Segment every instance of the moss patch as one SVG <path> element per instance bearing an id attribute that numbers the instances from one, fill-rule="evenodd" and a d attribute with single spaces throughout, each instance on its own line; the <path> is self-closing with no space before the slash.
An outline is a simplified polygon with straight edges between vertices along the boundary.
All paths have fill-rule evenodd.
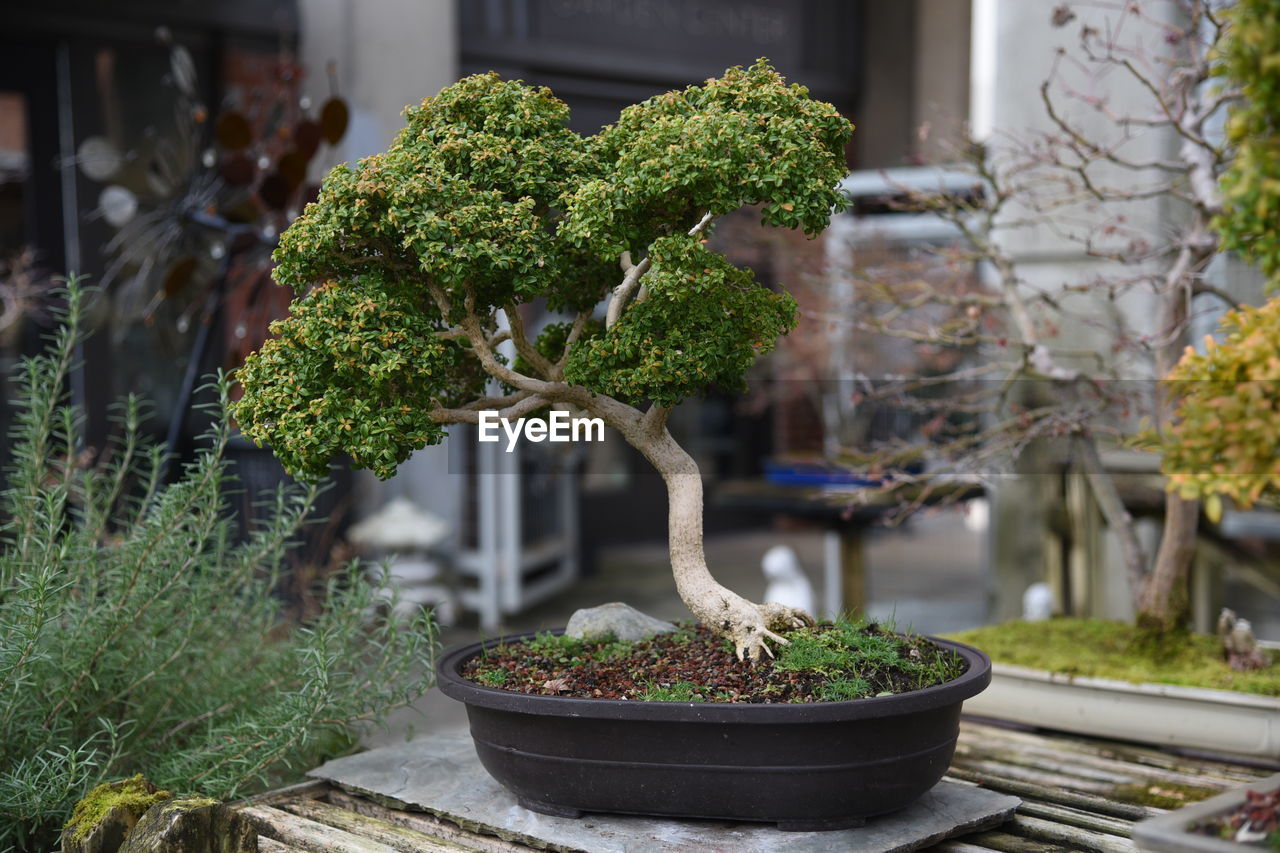
<path id="1" fill-rule="evenodd" d="M 64 828 L 71 833 L 72 841 L 83 840 L 113 808 L 124 807 L 137 818 L 147 811 L 155 803 L 171 799 L 173 795 L 168 791 L 155 788 L 140 773 L 127 779 L 99 784 L 75 805 L 72 816 Z"/>
<path id="2" fill-rule="evenodd" d="M 1222 793 L 1221 789 L 1196 786 L 1165 782 L 1154 784 L 1129 784 L 1117 786 L 1112 793 L 1112 798 L 1123 802 L 1171 810 Z"/>
<path id="3" fill-rule="evenodd" d="M 1041 669 L 1069 675 L 1105 678 L 1136 683 L 1146 682 L 1226 690 L 1268 696 L 1280 696 L 1280 671 L 1275 652 L 1270 652 L 1271 666 L 1255 672 L 1238 672 L 1225 665 L 1217 637 L 1185 633 L 1163 636 L 1158 642 L 1130 624 L 1097 620 L 1059 618 L 1041 622 L 1011 622 L 954 634 L 950 638 L 981 648 L 997 662 Z"/>

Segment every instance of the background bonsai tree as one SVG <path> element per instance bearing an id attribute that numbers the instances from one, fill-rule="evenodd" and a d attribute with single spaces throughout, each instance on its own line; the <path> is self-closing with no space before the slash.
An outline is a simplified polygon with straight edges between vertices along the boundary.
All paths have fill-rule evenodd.
<path id="1" fill-rule="evenodd" d="M 764 223 L 818 233 L 843 201 L 834 188 L 846 171 L 843 150 L 853 128 L 832 106 L 814 100 L 761 62 L 625 109 L 616 123 L 586 139 L 566 129 L 567 107 L 548 91 L 486 74 L 466 78 L 407 111 L 407 125 L 386 152 L 331 171 L 318 198 L 280 239 L 275 279 L 299 291 L 289 316 L 238 374 L 245 392 L 234 412 L 249 438 L 270 445 L 287 469 L 302 476 L 321 477 L 339 452 L 386 478 L 414 450 L 443 440 L 447 423 L 477 423 L 483 409 L 514 419 L 557 404 L 581 409 L 615 429 L 659 470 L 668 488 L 670 556 L 679 594 L 696 617 L 733 642 L 740 657 L 770 653 L 767 641 L 785 642 L 775 631 L 811 621 L 809 615 L 777 604 L 754 604 L 716 583 L 706 567 L 702 542 L 702 481 L 697 465 L 665 429 L 670 408 L 712 384 L 741 388 L 748 367 L 796 323 L 795 303 L 787 294 L 772 292 L 703 242 L 717 217 L 749 204 L 759 205 Z M 537 300 L 571 319 L 527 336 L 520 308 Z M 509 363 L 497 347 L 510 339 L 519 358 Z M 607 300 L 603 325 L 593 318 Z M 502 393 L 488 394 L 495 379 Z"/>
<path id="2" fill-rule="evenodd" d="M 1244 306 L 1223 318 L 1221 344 L 1209 339 L 1202 354 L 1189 348 L 1168 378 L 1181 400 L 1176 419 L 1159 443 L 1171 488 L 1186 498 L 1203 498 L 1210 517 L 1220 515 L 1224 496 L 1247 508 L 1260 500 L 1274 504 L 1280 495 L 1280 326 L 1280 297 L 1274 296 L 1260 308 Z M 1219 46 L 1219 77 L 1240 93 L 1225 128 L 1236 155 L 1222 175 L 1223 207 L 1214 222 L 1225 249 L 1233 250 L 1267 276 L 1266 288 L 1274 294 L 1280 287 L 1280 160 L 1274 155 L 1280 145 L 1280 68 L 1274 59 L 1280 50 L 1280 3 L 1275 0 L 1239 0 L 1228 12 L 1232 26 Z"/>
<path id="3" fill-rule="evenodd" d="M 1149 554 L 1102 452 L 1130 442 L 1144 415 L 1162 435 L 1173 425 L 1184 383 L 1159 385 L 1183 355 L 1190 325 L 1208 305 L 1236 307 L 1235 298 L 1210 280 L 1209 265 L 1233 240 L 1218 237 L 1225 199 L 1249 196 L 1249 214 L 1273 222 L 1275 208 L 1253 206 L 1261 185 L 1253 177 L 1236 177 L 1250 188 L 1232 191 L 1230 175 L 1251 176 L 1264 148 L 1249 156 L 1237 130 L 1224 141 L 1217 129 L 1246 86 L 1238 74 L 1226 73 L 1222 57 L 1243 49 L 1265 59 L 1277 41 L 1258 28 L 1269 12 L 1226 13 L 1221 2 L 1181 0 L 1158 13 L 1141 3 L 1062 4 L 1045 10 L 1044 26 L 1064 28 L 1065 45 L 1052 56 L 1046 77 L 1035 81 L 1042 107 L 1035 130 L 994 132 L 982 143 L 970 140 L 957 153 L 955 168 L 973 174 L 975 192 L 949 195 L 900 187 L 901 208 L 938 215 L 953 226 L 959 239 L 933 254 L 938 269 L 977 271 L 982 285 L 960 290 L 921 278 L 902 287 L 886 288 L 870 274 L 854 282 L 866 300 L 854 328 L 941 350 L 977 354 L 942 373 L 868 387 L 865 396 L 903 406 L 927 424 L 919 440 L 878 453 L 880 465 L 928 458 L 930 469 L 922 478 L 898 477 L 914 487 L 913 508 L 940 482 L 989 482 L 992 472 L 1038 472 L 1059 455 L 1080 471 L 1106 524 L 1116 535 L 1138 626 L 1158 637 L 1181 631 L 1187 619 L 1188 584 L 1201 511 L 1197 490 L 1177 487 L 1165 494 L 1158 546 Z M 1035 485 L 1017 493 L 1006 480 L 1004 493 L 1032 499 L 998 506 L 1007 566 L 1021 561 L 1016 527 L 1036 531 Z M 1046 246 L 1073 263 L 1045 262 Z M 919 310 L 924 307 L 948 309 L 942 320 Z M 1011 581 L 1030 581 L 1014 569 Z"/>

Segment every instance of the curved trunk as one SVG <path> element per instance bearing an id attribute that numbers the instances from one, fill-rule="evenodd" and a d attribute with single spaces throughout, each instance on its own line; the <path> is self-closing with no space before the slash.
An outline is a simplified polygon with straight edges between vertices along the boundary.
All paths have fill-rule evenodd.
<path id="1" fill-rule="evenodd" d="M 703 485 L 700 471 L 694 459 L 663 429 L 662 433 L 638 448 L 662 475 L 668 494 L 668 521 L 669 553 L 678 593 L 693 614 L 701 621 L 715 625 L 714 616 L 730 598 L 739 597 L 715 581 L 706 564 L 703 542 Z M 718 625 L 727 631 L 727 625 Z"/>
<path id="2" fill-rule="evenodd" d="M 739 658 L 748 655 L 755 660 L 762 651 L 771 655 L 766 639 L 783 645 L 787 641 L 772 631 L 812 623 L 810 615 L 776 604 L 754 604 L 718 583 L 707 568 L 703 545 L 703 489 L 701 475 L 696 462 L 663 427 L 660 432 L 628 431 L 625 436 L 660 472 L 668 491 L 669 507 L 668 533 L 670 559 L 678 593 L 693 615 L 721 635 L 734 642 Z"/>

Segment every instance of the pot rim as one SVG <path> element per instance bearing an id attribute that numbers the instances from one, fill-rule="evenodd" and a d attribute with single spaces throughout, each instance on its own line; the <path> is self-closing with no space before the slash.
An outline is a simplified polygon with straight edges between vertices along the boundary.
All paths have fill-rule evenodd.
<path id="1" fill-rule="evenodd" d="M 464 678 L 459 672 L 463 664 L 486 648 L 535 636 L 538 632 L 527 632 L 468 644 L 446 652 L 437 663 L 437 685 L 443 694 L 469 705 L 501 711 L 549 716 L 618 720 L 658 721 L 687 720 L 711 723 L 740 723 L 835 722 L 901 715 L 957 704 L 983 691 L 991 681 L 991 660 L 983 651 L 959 642 L 928 636 L 933 643 L 960 654 L 967 664 L 966 671 L 953 680 L 927 688 L 891 696 L 831 702 L 769 704 L 647 701 L 585 698 L 521 693 L 483 686 Z"/>

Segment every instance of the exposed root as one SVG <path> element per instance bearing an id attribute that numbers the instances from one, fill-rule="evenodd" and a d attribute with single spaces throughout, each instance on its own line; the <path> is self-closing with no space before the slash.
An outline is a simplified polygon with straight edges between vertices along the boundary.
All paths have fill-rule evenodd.
<path id="1" fill-rule="evenodd" d="M 769 640 L 779 646 L 788 644 L 787 640 L 775 632 L 814 624 L 813 618 L 805 611 L 774 603 L 756 604 L 740 599 L 741 606 L 734 608 L 735 614 L 720 623 L 722 635 L 734 642 L 737 659 L 742 660 L 749 657 L 753 661 L 758 661 L 762 653 L 771 658 L 775 655 L 769 645 Z"/>

